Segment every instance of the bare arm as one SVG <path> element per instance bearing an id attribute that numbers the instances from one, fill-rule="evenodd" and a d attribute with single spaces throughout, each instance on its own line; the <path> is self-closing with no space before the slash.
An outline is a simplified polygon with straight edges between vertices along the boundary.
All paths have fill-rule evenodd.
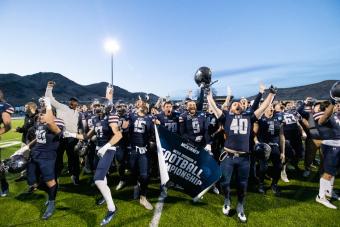
<path id="1" fill-rule="evenodd" d="M 61 130 L 56 124 L 54 120 L 55 120 L 55 118 L 51 109 L 46 109 L 46 113 L 44 117 L 45 120 L 50 130 L 55 134 L 57 134 L 61 132 Z"/>
<path id="2" fill-rule="evenodd" d="M 222 115 L 223 114 L 222 110 L 219 109 L 216 104 L 212 96 L 212 92 L 209 92 L 208 96 L 207 94 L 207 99 L 208 103 L 217 119 L 219 119 Z"/>
<path id="3" fill-rule="evenodd" d="M 232 92 L 230 87 L 228 85 L 227 90 L 227 96 L 224 103 L 223 102 L 222 108 L 223 110 L 227 110 L 229 104 L 231 99 L 231 96 Z"/>
<path id="4" fill-rule="evenodd" d="M 11 115 L 9 113 L 5 112 L 2 113 L 2 118 L 4 127 L 0 128 L 0 135 L 1 135 L 7 132 L 11 129 Z"/>
<path id="5" fill-rule="evenodd" d="M 257 135 L 258 135 L 259 126 L 257 122 L 255 122 L 253 126 L 254 138 L 254 142 L 255 144 L 259 143 Z"/>
<path id="6" fill-rule="evenodd" d="M 285 157 L 285 138 L 284 134 L 283 125 L 281 125 L 280 132 L 280 142 L 281 154 L 280 158 L 281 156 L 282 161 L 284 161 Z"/>
<path id="7" fill-rule="evenodd" d="M 121 140 L 122 136 L 122 134 L 118 127 L 119 126 L 115 123 L 111 123 L 110 126 L 114 134 L 110 140 L 109 142 L 111 145 L 115 145 L 116 144 Z"/>
<path id="8" fill-rule="evenodd" d="M 266 98 L 262 104 L 254 113 L 257 119 L 261 118 L 260 117 L 264 112 L 267 108 L 272 102 L 275 96 L 275 95 L 274 91 L 271 91 Z"/>

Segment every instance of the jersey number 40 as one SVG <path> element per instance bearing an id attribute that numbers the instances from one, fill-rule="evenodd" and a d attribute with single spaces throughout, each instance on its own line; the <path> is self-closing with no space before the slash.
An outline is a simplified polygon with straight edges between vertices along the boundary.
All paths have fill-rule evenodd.
<path id="1" fill-rule="evenodd" d="M 234 134 L 247 134 L 248 128 L 248 119 L 238 119 L 234 118 L 231 123 L 230 128 L 230 130 L 233 130 Z"/>

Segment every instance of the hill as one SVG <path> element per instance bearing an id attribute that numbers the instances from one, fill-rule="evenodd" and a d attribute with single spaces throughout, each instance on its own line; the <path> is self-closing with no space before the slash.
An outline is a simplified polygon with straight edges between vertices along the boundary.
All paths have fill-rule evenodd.
<path id="1" fill-rule="evenodd" d="M 322 100 L 329 99 L 329 91 L 332 86 L 336 81 L 337 80 L 327 80 L 320 82 L 306 85 L 288 88 L 278 88 L 278 93 L 276 97 L 277 100 L 303 100 L 307 97 L 313 97 L 317 99 Z M 248 98 L 253 100 L 256 96 L 252 96 Z"/>
<path id="2" fill-rule="evenodd" d="M 71 97 L 77 97 L 82 102 L 89 102 L 95 98 L 104 97 L 108 83 L 103 82 L 87 85 L 81 85 L 58 73 L 45 72 L 41 72 L 32 75 L 22 76 L 14 74 L 0 74 L 0 89 L 4 92 L 6 100 L 13 105 L 16 106 L 24 105 L 27 101 L 35 100 L 44 95 L 46 87 L 48 81 L 55 81 L 56 83 L 53 93 L 57 100 L 66 101 Z M 120 99 L 129 102 L 134 102 L 140 94 L 143 98 L 146 93 L 140 92 L 133 93 L 114 85 L 114 101 Z M 159 97 L 153 94 L 149 94 L 151 101 L 155 103 Z"/>

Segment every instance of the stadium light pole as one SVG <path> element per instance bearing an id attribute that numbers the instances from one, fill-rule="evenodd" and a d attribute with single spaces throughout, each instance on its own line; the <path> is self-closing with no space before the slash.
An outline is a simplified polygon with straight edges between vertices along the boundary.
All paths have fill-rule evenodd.
<path id="1" fill-rule="evenodd" d="M 116 54 L 119 50 L 120 49 L 119 45 L 117 41 L 112 39 L 107 39 L 105 42 L 104 47 L 107 52 L 111 54 L 111 85 L 113 85 L 113 60 L 114 54 Z"/>

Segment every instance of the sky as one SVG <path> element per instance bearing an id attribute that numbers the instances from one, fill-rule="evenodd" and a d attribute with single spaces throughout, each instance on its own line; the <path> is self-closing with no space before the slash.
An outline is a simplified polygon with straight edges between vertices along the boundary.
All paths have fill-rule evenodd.
<path id="1" fill-rule="evenodd" d="M 119 52 L 114 55 L 114 84 L 133 92 L 142 91 L 163 96 L 169 95 L 174 98 L 184 97 L 189 89 L 196 90 L 197 86 L 194 82 L 194 73 L 201 66 L 209 66 L 213 71 L 213 80 L 219 80 L 214 86 L 218 95 L 226 95 L 227 86 L 231 86 L 234 96 L 247 96 L 257 93 L 260 81 L 267 85 L 273 84 L 279 87 L 289 87 L 313 83 L 328 79 L 340 79 L 340 1 L 322 0 L 249 1 L 241 0 L 237 1 L 229 0 L 218 1 L 184 0 L 144 1 L 120 0 L 103 1 L 97 0 L 59 1 L 0 0 L 0 73 L 14 73 L 22 76 L 42 72 L 54 72 L 59 73 L 80 84 L 85 85 L 104 81 L 109 82 L 111 73 L 110 56 L 104 49 L 104 41 L 109 38 L 116 39 L 120 46 Z"/>

